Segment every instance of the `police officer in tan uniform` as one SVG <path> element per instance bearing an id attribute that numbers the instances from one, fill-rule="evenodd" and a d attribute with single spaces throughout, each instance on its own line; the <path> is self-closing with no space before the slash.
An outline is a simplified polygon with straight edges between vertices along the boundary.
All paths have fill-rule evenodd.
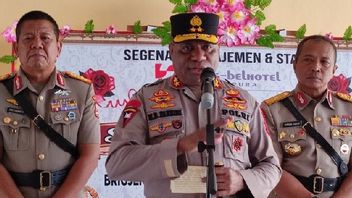
<path id="1" fill-rule="evenodd" d="M 16 54 L 21 62 L 19 72 L 1 77 L 0 90 L 0 198 L 9 197 L 13 198 L 24 197 L 83 197 L 83 189 L 88 179 L 97 165 L 99 153 L 99 124 L 93 99 L 93 87 L 88 81 L 68 72 L 61 72 L 55 69 L 55 63 L 60 53 L 62 44 L 59 40 L 59 32 L 58 25 L 52 17 L 42 11 L 31 11 L 22 16 L 17 25 L 16 30 L 17 41 L 15 45 Z M 14 97 L 27 91 L 28 105 L 32 105 L 41 117 L 61 136 L 73 144 L 78 151 L 78 155 L 74 156 L 64 150 L 46 136 L 34 123 L 26 114 Z M 5 82 L 11 82 L 13 85 L 11 93 L 5 86 Z"/>
<path id="2" fill-rule="evenodd" d="M 336 152 L 341 160 L 341 164 L 348 165 L 346 172 L 351 169 L 352 123 L 352 99 L 350 95 L 342 93 L 335 93 L 327 88 L 328 83 L 337 69 L 336 60 L 336 48 L 333 42 L 324 36 L 314 35 L 306 38 L 300 42 L 297 49 L 296 56 L 293 66 L 298 82 L 296 88 L 289 92 L 285 92 L 264 101 L 262 105 L 269 129 L 271 133 L 274 147 L 280 159 L 281 165 L 284 171 L 281 179 L 275 190 L 278 197 L 352 197 L 352 179 L 350 174 L 342 174 L 340 165 L 325 150 L 326 144 L 318 143 L 318 139 L 314 139 L 308 133 L 308 126 L 313 126 L 316 130 Z M 305 119 L 309 123 L 304 123 L 295 118 L 293 114 L 283 105 L 283 101 L 291 101 L 294 107 Z"/>
<path id="3" fill-rule="evenodd" d="M 201 153 L 197 152 L 198 142 L 205 141 L 206 111 L 200 107 L 201 89 L 200 74 L 205 67 L 217 68 L 219 60 L 219 47 L 217 38 L 218 16 L 214 14 L 204 13 L 186 13 L 171 16 L 173 42 L 169 45 L 169 49 L 173 63 L 175 74 L 170 77 L 142 87 L 127 104 L 116 126 L 106 164 L 109 179 L 135 180 L 144 182 L 144 192 L 147 197 L 187 197 L 205 197 L 205 194 L 172 193 L 170 189 L 170 182 L 179 177 L 191 166 L 206 166 L 207 158 L 206 152 Z M 210 114 L 215 127 L 220 131 L 215 134 L 215 161 L 224 165 L 215 169 L 218 191 L 216 196 L 227 197 L 238 197 L 238 193 L 245 191 L 250 192 L 245 196 L 266 197 L 278 182 L 281 174 L 281 169 L 269 136 L 264 129 L 264 124 L 259 105 L 248 92 L 237 87 L 228 82 L 215 78 L 214 83 L 214 89 L 215 101 Z"/>

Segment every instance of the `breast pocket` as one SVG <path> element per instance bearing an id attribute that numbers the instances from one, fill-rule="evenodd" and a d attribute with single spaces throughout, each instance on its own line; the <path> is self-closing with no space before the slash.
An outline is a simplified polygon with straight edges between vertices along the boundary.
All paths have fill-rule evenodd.
<path id="1" fill-rule="evenodd" d="M 248 152 L 248 136 L 244 135 L 244 134 L 232 131 L 225 131 L 223 141 L 224 158 L 229 159 L 233 162 L 235 162 L 239 167 L 243 167 L 250 166 L 250 162 Z"/>
<path id="2" fill-rule="evenodd" d="M 250 132 L 249 125 L 247 121 L 242 119 L 237 119 L 230 123 L 228 123 L 225 129 L 224 137 L 223 142 L 224 140 L 223 147 L 224 145 L 223 151 L 224 149 L 224 157 L 238 162 L 243 165 L 244 164 L 248 165 L 250 162 L 248 152 L 248 141 L 250 137 Z"/>
<path id="3" fill-rule="evenodd" d="M 333 147 L 336 151 L 346 163 L 348 163 L 350 158 L 352 142 L 352 128 L 348 127 L 335 127 L 330 129 Z"/>
<path id="4" fill-rule="evenodd" d="M 78 111 L 72 111 L 68 112 L 64 111 L 60 111 L 58 112 L 51 112 L 51 122 L 50 124 L 53 129 L 58 133 L 71 142 L 71 143 L 76 144 L 77 140 L 77 131 L 78 133 L 80 115 Z"/>
<path id="5" fill-rule="evenodd" d="M 31 126 L 30 119 L 27 117 L 23 115 L 5 115 L 0 125 L 3 137 L 4 145 L 5 149 L 10 151 L 23 150 L 27 150 L 29 149 L 31 133 L 30 126 Z"/>
<path id="6" fill-rule="evenodd" d="M 307 143 L 306 139 L 307 135 L 304 129 L 303 129 L 299 127 L 294 127 L 290 128 L 279 128 L 278 131 L 278 141 L 281 145 L 285 155 L 289 157 L 294 157 L 300 155 L 305 148 Z"/>

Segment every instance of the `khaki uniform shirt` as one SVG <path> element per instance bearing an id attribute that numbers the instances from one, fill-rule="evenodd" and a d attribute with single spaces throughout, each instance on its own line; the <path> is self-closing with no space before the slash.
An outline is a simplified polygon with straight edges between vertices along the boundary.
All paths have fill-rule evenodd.
<path id="1" fill-rule="evenodd" d="M 52 171 L 59 170 L 69 167 L 75 162 L 75 158 L 68 153 L 64 151 L 46 137 L 43 131 L 37 128 L 23 112 L 22 108 L 16 104 L 12 95 L 16 95 L 28 87 L 29 91 L 29 99 L 37 111 L 45 120 L 50 125 L 60 134 L 74 145 L 90 143 L 99 143 L 100 139 L 99 126 L 99 121 L 95 114 L 95 104 L 92 98 L 94 95 L 92 85 L 73 78 L 61 72 L 56 71 L 51 75 L 50 79 L 40 93 L 34 88 L 21 70 L 13 77 L 14 85 L 13 92 L 11 95 L 2 82 L 0 85 L 0 147 L 3 151 L 2 160 L 1 162 L 8 171 L 27 173 L 31 172 L 36 169 Z M 19 187 L 20 190 L 24 197 L 50 197 L 54 192 L 56 187 L 52 186 L 45 191 L 41 191 L 30 187 Z"/>
<path id="2" fill-rule="evenodd" d="M 297 122 L 295 118 L 283 104 L 279 101 L 286 97 L 290 99 L 294 105 L 305 118 L 327 141 L 350 167 L 351 163 L 351 149 L 352 143 L 351 139 L 352 125 L 352 106 L 351 101 L 346 101 L 349 97 L 346 93 L 340 97 L 335 92 L 327 91 L 325 96 L 319 101 L 314 100 L 297 88 L 291 92 L 287 92 L 267 100 L 261 104 L 264 112 L 264 116 L 267 120 L 268 127 L 271 133 L 274 146 L 280 160 L 282 168 L 292 174 L 308 177 L 314 174 L 317 174 L 327 178 L 335 178 L 340 176 L 337 167 L 333 162 L 331 158 L 316 141 L 305 132 L 302 128 L 302 124 Z M 331 197 L 333 192 L 320 193 L 319 197 Z M 347 96 L 345 99 L 341 99 L 345 96 Z"/>
<path id="3" fill-rule="evenodd" d="M 197 151 L 180 155 L 179 159 L 184 158 L 177 166 L 177 146 L 178 138 L 192 133 L 202 127 L 206 126 L 206 111 L 199 107 L 199 102 L 190 89 L 174 76 L 146 86 L 139 90 L 126 106 L 115 128 L 115 133 L 110 146 L 110 153 L 106 163 L 107 171 L 110 179 L 135 180 L 144 182 L 144 189 L 146 197 L 166 197 L 170 198 L 179 197 L 205 197 L 205 194 L 171 194 L 169 181 L 183 174 L 179 170 L 186 169 L 188 165 L 206 166 L 206 151 L 201 154 Z M 216 146 L 214 154 L 215 162 L 223 162 L 225 167 L 230 167 L 239 171 L 254 197 L 266 197 L 278 182 L 281 174 L 281 169 L 269 136 L 264 129 L 262 116 L 259 109 L 259 105 L 249 93 L 227 82 L 215 80 L 215 101 L 211 113 L 212 122 L 228 115 L 234 116 L 235 120 L 224 129 L 223 142 Z"/>

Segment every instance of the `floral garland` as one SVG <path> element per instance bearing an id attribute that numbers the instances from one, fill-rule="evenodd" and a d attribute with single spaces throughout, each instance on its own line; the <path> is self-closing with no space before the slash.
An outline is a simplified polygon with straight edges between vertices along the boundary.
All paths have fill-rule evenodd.
<path id="1" fill-rule="evenodd" d="M 259 27 L 257 24 L 257 18 L 253 17 L 250 10 L 246 7 L 243 0 L 231 1 L 224 1 L 218 0 L 216 1 L 200 0 L 195 4 L 191 5 L 191 12 L 203 12 L 214 13 L 219 16 L 219 25 L 218 34 L 220 43 L 230 47 L 237 45 L 251 44 L 251 45 L 255 44 L 256 39 L 260 37 L 259 31 Z"/>

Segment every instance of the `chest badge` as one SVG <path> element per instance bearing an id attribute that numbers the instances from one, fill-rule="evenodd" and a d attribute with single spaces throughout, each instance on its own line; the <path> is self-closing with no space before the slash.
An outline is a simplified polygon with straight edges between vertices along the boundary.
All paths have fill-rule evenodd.
<path id="1" fill-rule="evenodd" d="M 173 98 L 170 93 L 164 90 L 161 89 L 153 93 L 153 96 L 148 100 L 155 102 L 156 104 L 150 107 L 153 109 L 163 109 L 171 107 L 173 107 L 176 105 L 171 101 L 174 100 L 174 96 Z"/>
<path id="2" fill-rule="evenodd" d="M 230 90 L 226 90 L 226 95 L 223 99 L 225 103 L 225 106 L 234 109 L 243 110 L 247 109 L 246 102 L 240 95 L 239 91 L 235 89 L 228 89 Z"/>
<path id="3" fill-rule="evenodd" d="M 350 149 L 348 145 L 349 144 L 342 144 L 340 148 L 341 153 L 345 155 L 347 155 L 348 154 Z"/>
<path id="4" fill-rule="evenodd" d="M 284 149 L 285 153 L 289 155 L 290 156 L 295 156 L 299 155 L 302 151 L 302 147 L 298 144 L 294 143 L 287 143 L 284 147 Z"/>

